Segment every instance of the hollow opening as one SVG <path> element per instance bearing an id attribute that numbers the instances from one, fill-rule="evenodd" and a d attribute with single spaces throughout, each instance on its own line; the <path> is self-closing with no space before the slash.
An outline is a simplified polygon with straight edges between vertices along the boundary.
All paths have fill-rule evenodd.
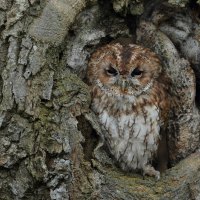
<path id="1" fill-rule="evenodd" d="M 88 161 L 89 161 L 93 158 L 93 154 L 94 150 L 97 146 L 99 140 L 99 136 L 97 135 L 95 131 L 89 123 L 85 118 L 83 115 L 77 117 L 78 125 L 78 130 L 81 131 L 82 134 L 85 140 L 86 141 L 82 142 L 82 145 L 85 159 Z"/>

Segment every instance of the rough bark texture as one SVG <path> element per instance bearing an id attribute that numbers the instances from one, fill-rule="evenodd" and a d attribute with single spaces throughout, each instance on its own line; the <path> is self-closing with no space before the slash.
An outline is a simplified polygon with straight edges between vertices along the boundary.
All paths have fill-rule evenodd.
<path id="1" fill-rule="evenodd" d="M 37 200 L 44 199 L 72 199 L 76 200 L 83 199 L 125 199 L 200 199 L 200 152 L 198 151 L 200 134 L 200 116 L 199 112 L 200 102 L 200 43 L 199 6 L 194 1 L 184 0 L 174 0 L 145 3 L 146 1 L 115 0 L 111 1 L 81 0 L 0 0 L 0 128 L 0 200 L 21 199 Z M 144 180 L 141 175 L 136 173 L 124 173 L 114 165 L 112 160 L 107 153 L 102 140 L 101 129 L 95 116 L 89 108 L 91 99 L 88 86 L 84 81 L 88 57 L 95 48 L 120 37 L 130 37 L 133 41 L 152 49 L 158 54 L 163 62 L 163 66 L 171 81 L 171 94 L 175 103 L 172 111 L 168 129 L 168 143 L 172 168 L 168 169 L 159 182 L 146 176 Z"/>

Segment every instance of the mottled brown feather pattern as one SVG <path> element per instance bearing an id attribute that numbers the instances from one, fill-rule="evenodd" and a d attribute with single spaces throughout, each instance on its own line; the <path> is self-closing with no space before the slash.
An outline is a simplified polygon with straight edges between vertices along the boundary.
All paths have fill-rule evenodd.
<path id="1" fill-rule="evenodd" d="M 152 160 L 157 153 L 158 147 L 160 140 L 160 127 L 166 123 L 168 115 L 169 105 L 167 89 L 168 85 L 162 69 L 161 63 L 157 55 L 150 50 L 134 44 L 123 45 L 119 43 L 109 44 L 98 49 L 93 53 L 88 64 L 87 78 L 91 86 L 92 100 L 92 108 L 99 118 L 99 121 L 103 127 L 105 140 L 110 152 L 115 158 L 123 170 L 133 170 L 142 169 L 144 174 L 152 175 L 159 178 L 160 174 L 151 165 Z"/>

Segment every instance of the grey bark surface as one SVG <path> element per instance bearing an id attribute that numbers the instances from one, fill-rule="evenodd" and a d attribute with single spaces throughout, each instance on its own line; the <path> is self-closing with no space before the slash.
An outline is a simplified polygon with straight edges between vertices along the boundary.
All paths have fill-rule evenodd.
<path id="1" fill-rule="evenodd" d="M 40 200 L 65 200 L 100 199 L 104 200 L 151 199 L 200 199 L 200 154 L 199 150 L 200 130 L 200 115 L 199 111 L 200 81 L 200 39 L 199 10 L 197 3 L 195 9 L 191 9 L 191 2 L 187 0 L 170 0 L 164 3 L 160 1 L 147 4 L 143 1 L 117 0 L 110 1 L 82 0 L 0 0 L 0 161 L 0 199 L 5 200 L 19 199 Z M 171 94 L 175 102 L 171 114 L 168 130 L 168 141 L 171 164 L 171 168 L 164 173 L 159 181 L 149 177 L 144 178 L 138 173 L 121 171 L 115 164 L 103 144 L 103 137 L 100 126 L 96 117 L 90 109 L 91 95 L 85 80 L 85 75 L 89 56 L 97 47 L 116 39 L 125 37 L 131 38 L 134 42 L 152 49 L 160 56 L 166 73 L 171 79 Z"/>

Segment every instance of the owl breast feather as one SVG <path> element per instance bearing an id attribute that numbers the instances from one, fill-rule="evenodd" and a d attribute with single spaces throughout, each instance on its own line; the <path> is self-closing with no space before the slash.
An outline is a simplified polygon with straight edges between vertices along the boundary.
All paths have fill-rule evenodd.
<path id="1" fill-rule="evenodd" d="M 147 105 L 142 107 L 139 112 L 133 109 L 133 111 L 128 113 L 123 111 L 121 112 L 119 108 L 117 112 L 109 112 L 114 107 L 108 103 L 107 106 L 102 109 L 101 100 L 98 105 L 94 99 L 92 107 L 95 112 L 98 113 L 99 121 L 105 130 L 104 137 L 107 145 L 111 153 L 119 163 L 123 170 L 127 170 L 144 169 L 151 161 L 156 153 L 158 148 L 159 134 L 160 130 L 159 117 L 159 108 L 155 105 Z M 120 102 L 124 104 L 126 102 Z"/>

